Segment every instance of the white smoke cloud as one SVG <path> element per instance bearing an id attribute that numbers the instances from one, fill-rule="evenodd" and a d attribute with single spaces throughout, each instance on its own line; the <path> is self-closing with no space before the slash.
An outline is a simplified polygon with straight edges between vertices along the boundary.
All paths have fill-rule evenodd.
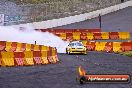
<path id="1" fill-rule="evenodd" d="M 16 42 L 27 43 L 34 44 L 35 42 L 36 41 L 38 45 L 44 45 L 54 47 L 58 48 L 57 49 L 58 53 L 65 53 L 66 46 L 68 45 L 68 42 L 62 40 L 58 37 L 52 34 L 53 33 L 45 32 L 41 32 L 35 31 L 33 27 L 30 25 L 26 25 L 22 26 L 0 26 L 0 41 L 5 41 Z"/>

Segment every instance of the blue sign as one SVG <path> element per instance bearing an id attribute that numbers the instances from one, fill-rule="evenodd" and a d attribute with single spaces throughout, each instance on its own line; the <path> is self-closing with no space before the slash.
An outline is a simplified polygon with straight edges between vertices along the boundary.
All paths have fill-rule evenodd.
<path id="1" fill-rule="evenodd" d="M 5 22 L 18 21 L 20 21 L 22 19 L 21 16 L 12 16 L 6 15 L 5 18 Z"/>

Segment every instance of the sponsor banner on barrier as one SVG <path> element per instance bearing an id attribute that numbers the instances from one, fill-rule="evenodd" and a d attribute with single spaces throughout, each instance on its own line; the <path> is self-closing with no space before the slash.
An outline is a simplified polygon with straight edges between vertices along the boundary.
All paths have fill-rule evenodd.
<path id="1" fill-rule="evenodd" d="M 4 14 L 0 14 L 0 26 L 4 25 Z"/>

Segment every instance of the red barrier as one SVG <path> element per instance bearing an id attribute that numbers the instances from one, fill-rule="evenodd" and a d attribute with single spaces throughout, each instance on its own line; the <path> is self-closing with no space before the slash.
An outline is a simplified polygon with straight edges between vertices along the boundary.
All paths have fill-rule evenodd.
<path id="1" fill-rule="evenodd" d="M 48 59 L 49 63 L 54 63 L 54 62 L 52 58 L 52 47 L 49 47 L 49 51 L 47 51 L 48 57 Z"/>
<path id="2" fill-rule="evenodd" d="M 26 48 L 26 43 L 22 43 L 22 46 L 20 51 L 23 51 L 24 52 Z"/>
<path id="3" fill-rule="evenodd" d="M 6 41 L 0 41 L 0 51 L 5 51 L 6 43 Z"/>
<path id="4" fill-rule="evenodd" d="M 31 44 L 31 51 L 34 51 L 34 44 Z"/>
<path id="5" fill-rule="evenodd" d="M 132 42 L 122 42 L 121 47 L 122 47 L 122 51 L 127 51 L 132 50 Z"/>
<path id="6" fill-rule="evenodd" d="M 58 34 L 56 33 L 55 35 L 59 37 L 60 37 L 60 36 L 59 32 Z"/>
<path id="7" fill-rule="evenodd" d="M 55 30 L 55 34 L 65 33 L 65 30 L 63 29 L 53 29 Z"/>
<path id="8" fill-rule="evenodd" d="M 49 32 L 49 29 L 39 29 L 43 32 Z"/>
<path id="9" fill-rule="evenodd" d="M 95 32 L 93 33 L 94 35 L 94 39 L 101 39 L 101 32 Z"/>
<path id="10" fill-rule="evenodd" d="M 80 29 L 79 32 L 84 33 L 88 33 L 89 31 L 89 29 Z"/>
<path id="11" fill-rule="evenodd" d="M 95 49 L 95 42 L 87 42 L 86 46 L 89 51 L 94 51 Z"/>
<path id="12" fill-rule="evenodd" d="M 33 51 L 33 59 L 35 64 L 42 64 L 41 57 L 41 51 Z"/>
<path id="13" fill-rule="evenodd" d="M 57 49 L 55 47 L 55 55 L 56 53 L 55 57 L 57 62 L 59 62 L 59 60 L 57 54 Z"/>
<path id="14" fill-rule="evenodd" d="M 80 38 L 82 40 L 87 40 L 87 33 L 82 32 L 84 33 L 82 33 L 81 31 Z"/>
<path id="15" fill-rule="evenodd" d="M 24 52 L 14 52 L 14 61 L 16 66 L 23 66 L 24 64 Z"/>
<path id="16" fill-rule="evenodd" d="M 0 51 L 0 67 L 2 64 L 2 56 Z"/>
<path id="17" fill-rule="evenodd" d="M 119 33 L 117 32 L 109 32 L 109 38 L 112 39 L 119 39 Z"/>
<path id="18" fill-rule="evenodd" d="M 16 51 L 17 46 L 17 42 L 12 42 L 11 46 L 12 46 L 10 50 L 12 52 Z"/>
<path id="19" fill-rule="evenodd" d="M 54 29 L 47 29 L 48 32 L 55 34 L 56 33 Z"/>
<path id="20" fill-rule="evenodd" d="M 73 33 L 75 31 L 72 29 L 65 29 L 65 33 Z"/>
<path id="21" fill-rule="evenodd" d="M 101 32 L 101 29 L 99 28 L 95 28 L 97 29 L 88 29 L 90 33 L 91 32 Z"/>
<path id="22" fill-rule="evenodd" d="M 66 40 L 71 41 L 73 40 L 73 34 L 71 33 L 66 33 Z"/>
<path id="23" fill-rule="evenodd" d="M 108 52 L 112 52 L 113 50 L 113 43 L 111 42 L 107 42 L 105 46 L 104 51 Z"/>

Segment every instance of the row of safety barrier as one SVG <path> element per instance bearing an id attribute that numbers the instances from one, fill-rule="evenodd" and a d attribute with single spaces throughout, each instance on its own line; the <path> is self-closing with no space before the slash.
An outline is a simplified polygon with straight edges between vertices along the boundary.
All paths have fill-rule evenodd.
<path id="1" fill-rule="evenodd" d="M 48 49 L 53 47 L 50 47 L 41 45 L 29 44 L 25 43 L 13 42 L 0 41 L 0 51 L 8 51 L 13 52 L 17 51 L 15 52 L 26 51 L 41 51 L 50 50 Z"/>
<path id="2" fill-rule="evenodd" d="M 54 51 L 32 51 L 16 52 L 9 52 L 1 51 L 0 54 L 0 66 L 25 66 L 23 65 L 27 66 L 34 65 L 38 65 L 43 64 L 41 65 L 46 64 L 50 64 L 54 63 L 53 64 L 58 62 L 59 60 L 56 53 L 56 50 L 52 50 Z"/>
<path id="3" fill-rule="evenodd" d="M 129 39 L 130 37 L 130 32 L 92 32 L 86 33 L 75 32 L 71 33 L 67 33 L 55 34 L 58 36 L 62 39 L 65 40 L 71 40 L 69 41 L 76 40 L 100 40 L 104 39 L 102 40 L 111 39 Z"/>
<path id="4" fill-rule="evenodd" d="M 101 32 L 101 29 L 100 28 L 96 28 L 94 29 L 34 29 L 37 31 L 45 32 L 49 32 L 54 34 L 67 33 L 80 32 L 84 33 L 91 32 Z"/>
<path id="5" fill-rule="evenodd" d="M 86 29 L 79 29 L 81 30 L 77 29 L 79 30 L 75 29 L 74 30 L 72 29 L 63 30 L 59 29 L 61 30 L 57 29 L 52 30 L 54 29 L 51 30 L 53 31 L 46 29 L 40 31 L 45 32 L 47 31 L 52 33 L 60 37 L 61 39 L 70 41 L 77 40 L 97 40 L 104 39 L 102 40 L 106 39 L 104 40 L 109 39 L 129 39 L 130 37 L 130 32 L 101 32 L 101 30 L 97 29 L 90 29 L 92 30 L 88 29 L 90 30 Z"/>
<path id="6" fill-rule="evenodd" d="M 88 51 L 99 51 L 112 52 L 120 52 L 132 50 L 132 42 L 93 42 L 95 41 L 90 42 L 86 41 L 82 41 L 83 43 L 86 47 Z"/>
<path id="7" fill-rule="evenodd" d="M 57 49 L 54 47 L 40 45 L 30 44 L 24 43 L 14 42 L 0 41 L 0 65 L 3 66 L 19 66 L 28 65 L 43 64 L 57 63 L 59 60 L 57 56 Z"/>

